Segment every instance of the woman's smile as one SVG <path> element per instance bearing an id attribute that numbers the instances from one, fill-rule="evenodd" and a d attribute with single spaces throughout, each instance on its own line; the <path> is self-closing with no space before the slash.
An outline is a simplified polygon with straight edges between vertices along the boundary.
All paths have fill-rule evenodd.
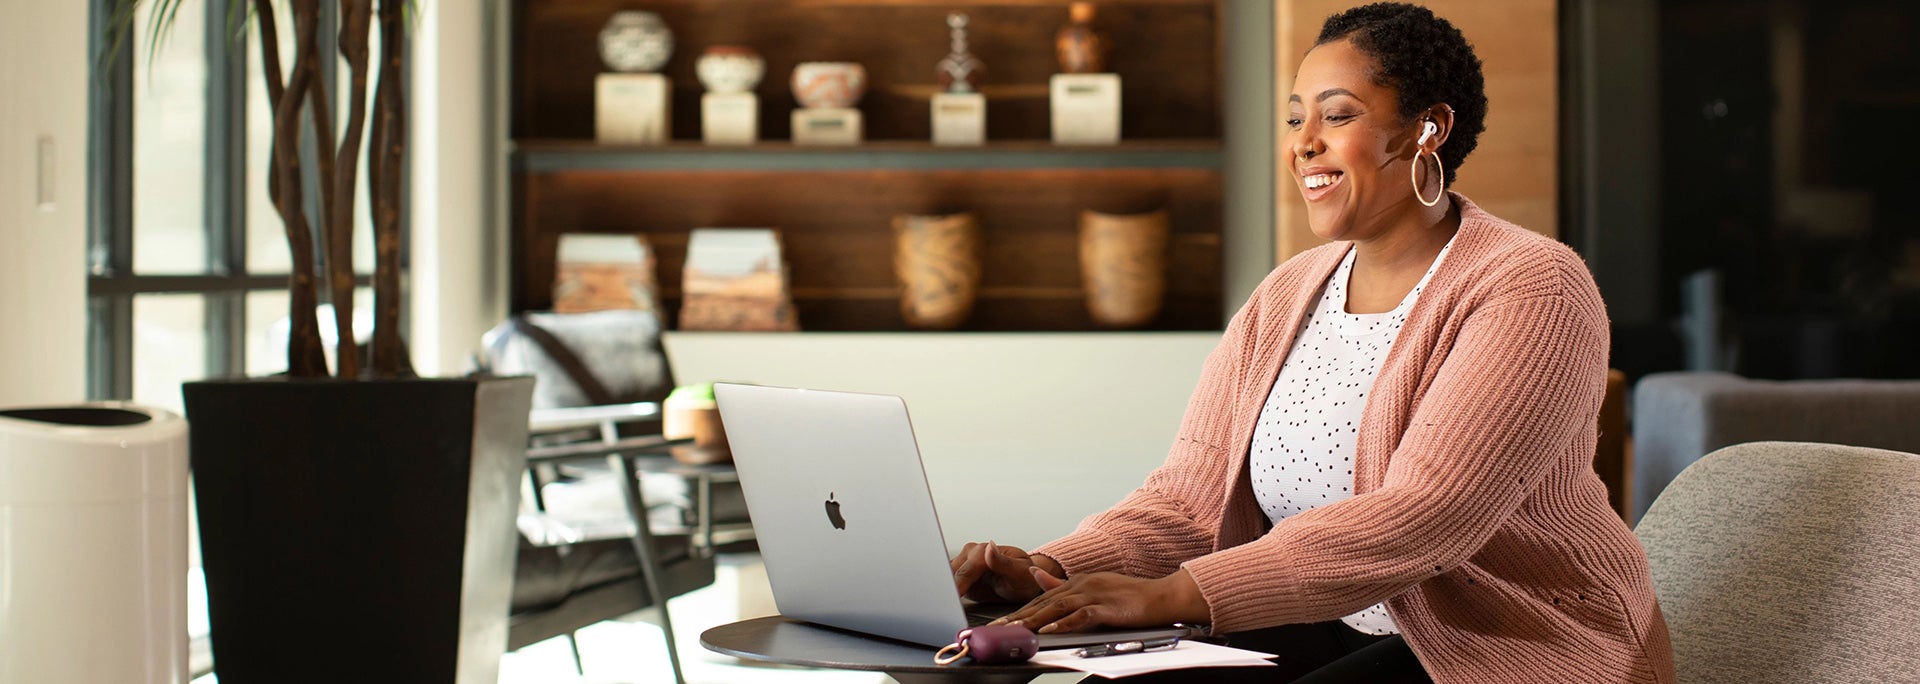
<path id="1" fill-rule="evenodd" d="M 1342 187 L 1342 181 L 1345 177 L 1344 173 L 1336 169 L 1322 166 L 1312 166 L 1299 169 L 1304 187 L 1304 196 L 1307 202 L 1314 203 L 1326 198 Z"/>

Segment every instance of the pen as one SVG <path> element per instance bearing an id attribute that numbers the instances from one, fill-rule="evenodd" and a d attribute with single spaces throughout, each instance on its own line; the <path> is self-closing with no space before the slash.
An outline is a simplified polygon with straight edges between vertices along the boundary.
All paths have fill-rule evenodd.
<path id="1" fill-rule="evenodd" d="M 1156 639 L 1127 641 L 1096 645 L 1075 650 L 1074 655 L 1083 658 L 1099 657 L 1143 652 L 1150 650 L 1175 647 L 1180 641 L 1180 637 L 1165 637 Z"/>

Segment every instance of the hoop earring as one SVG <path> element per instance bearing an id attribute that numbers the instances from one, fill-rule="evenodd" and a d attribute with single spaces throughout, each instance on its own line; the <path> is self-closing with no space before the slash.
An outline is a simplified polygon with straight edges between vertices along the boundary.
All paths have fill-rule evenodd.
<path id="1" fill-rule="evenodd" d="M 1418 178 L 1418 161 L 1422 149 L 1416 148 L 1416 155 L 1413 163 L 1410 167 L 1410 175 L 1416 198 L 1424 205 L 1430 207 L 1436 206 L 1445 193 L 1444 182 L 1444 168 L 1436 150 L 1431 153 L 1441 178 L 1442 188 L 1431 202 L 1421 195 L 1421 188 Z"/>

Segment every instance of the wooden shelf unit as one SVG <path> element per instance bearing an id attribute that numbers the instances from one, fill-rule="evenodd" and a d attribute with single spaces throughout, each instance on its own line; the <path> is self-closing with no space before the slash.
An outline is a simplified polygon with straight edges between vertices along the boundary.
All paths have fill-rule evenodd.
<path id="1" fill-rule="evenodd" d="M 910 169 L 979 170 L 1057 168 L 1183 168 L 1217 170 L 1222 167 L 1223 151 L 1219 140 L 1167 140 L 1127 141 L 1111 146 L 1064 146 L 1045 141 L 994 141 L 981 146 L 937 146 L 925 141 L 882 140 L 851 147 L 799 146 L 787 141 L 766 141 L 752 146 L 712 146 L 692 141 L 679 141 L 659 146 L 602 144 L 586 140 L 531 140 L 518 143 L 514 149 L 520 170 L 535 173 L 577 170 L 774 170 L 797 171 L 867 169 Z"/>
<path id="2" fill-rule="evenodd" d="M 696 1 L 692 0 L 515 0 L 511 9 L 510 170 L 511 307 L 517 311 L 548 308 L 558 237 L 565 232 L 642 233 L 653 244 L 668 323 L 676 322 L 687 233 L 699 227 L 771 227 L 780 229 L 802 329 L 825 331 L 907 331 L 896 303 L 891 218 L 896 214 L 972 211 L 984 231 L 982 293 L 962 331 L 1092 331 L 1079 274 L 1077 223 L 1081 210 L 1125 213 L 1167 209 L 1172 229 L 1166 303 L 1149 330 L 1219 330 L 1222 326 L 1223 147 L 1221 140 L 1220 0 L 1099 3 L 1098 28 L 1117 44 L 1109 65 L 1123 77 L 1123 143 L 1110 146 L 1061 146 L 1050 143 L 1047 98 L 1030 93 L 1056 69 L 1052 35 L 1066 19 L 1066 1 L 960 2 L 817 0 Z M 594 45 L 602 23 L 622 8 L 656 11 L 675 32 L 676 52 L 664 72 L 674 80 L 673 143 L 660 146 L 604 145 L 591 141 L 593 76 L 603 70 Z M 787 141 L 787 112 L 795 106 L 785 79 L 797 61 L 858 60 L 870 71 L 863 102 L 868 141 L 854 148 L 802 147 Z M 759 87 L 763 143 L 738 147 L 701 145 L 694 60 L 707 44 L 747 44 L 766 56 L 768 76 Z M 971 14 L 971 49 L 988 64 L 989 144 L 975 148 L 930 145 L 926 96 L 934 65 L 947 50 L 944 15 L 955 8 Z"/>

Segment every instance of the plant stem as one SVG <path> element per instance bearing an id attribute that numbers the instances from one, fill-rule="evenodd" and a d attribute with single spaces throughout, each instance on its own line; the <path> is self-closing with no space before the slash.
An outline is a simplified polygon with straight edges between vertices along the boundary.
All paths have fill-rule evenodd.
<path id="1" fill-rule="evenodd" d="M 371 0 L 341 0 L 342 23 L 338 40 L 338 49 L 348 62 L 351 75 L 347 129 L 339 144 L 337 167 L 322 167 L 323 186 L 331 187 L 327 225 L 330 273 L 337 325 L 342 332 L 338 346 L 339 377 L 357 377 L 360 372 L 357 338 L 351 334 L 354 284 L 353 251 L 354 212 L 357 176 L 365 118 L 369 26 L 371 22 Z"/>
<path id="2" fill-rule="evenodd" d="M 311 56 L 302 55 L 302 59 L 313 59 L 314 77 L 308 81 L 309 103 L 313 127 L 316 168 L 321 199 L 319 205 L 319 227 L 322 242 L 321 255 L 317 265 L 326 269 L 326 282 L 330 293 L 336 333 L 336 377 L 355 378 L 359 373 L 359 362 L 352 320 L 353 294 L 351 187 L 347 192 L 344 230 L 341 225 L 342 213 L 336 197 L 342 193 L 335 183 L 336 163 L 352 169 L 355 159 L 346 157 L 336 159 L 334 146 L 335 132 L 325 73 L 319 66 L 321 59 L 331 58 L 331 51 L 318 42 Z"/>
<path id="3" fill-rule="evenodd" d="M 270 6 L 259 17 L 262 29 L 262 48 L 270 99 L 274 105 L 275 113 L 272 151 L 276 193 L 275 204 L 286 228 L 292 260 L 290 291 L 290 333 L 288 353 L 288 374 L 294 377 L 326 377 L 327 370 L 316 318 L 317 299 L 314 278 L 314 241 L 302 206 L 301 171 L 298 147 L 299 116 L 316 63 L 309 58 L 314 51 L 317 31 L 317 0 L 299 0 L 295 5 L 296 57 L 292 74 L 284 85 L 279 83 L 277 38 L 270 3 L 257 1 Z"/>
<path id="4" fill-rule="evenodd" d="M 406 106 L 402 84 L 405 50 L 404 0 L 381 0 L 379 9 L 382 61 L 374 106 L 376 118 L 371 143 L 373 157 L 369 161 L 369 176 L 376 249 L 375 294 L 375 324 L 372 354 L 375 374 L 382 376 L 411 375 L 412 369 L 398 330 L 400 302 L 399 256 L 401 199 L 404 180 L 403 172 L 407 140 Z"/>

